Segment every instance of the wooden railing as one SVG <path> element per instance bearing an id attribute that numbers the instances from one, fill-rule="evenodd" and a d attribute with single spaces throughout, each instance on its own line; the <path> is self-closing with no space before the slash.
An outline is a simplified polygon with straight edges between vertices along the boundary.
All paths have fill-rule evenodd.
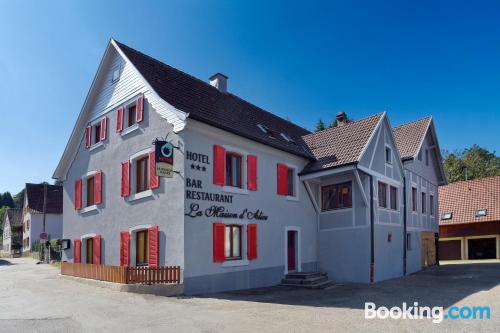
<path id="1" fill-rule="evenodd" d="M 61 267 L 61 274 L 66 275 L 97 280 L 126 284 L 176 284 L 180 283 L 181 277 L 181 273 L 180 266 L 146 267 L 130 267 L 116 266 L 73 263 L 62 262 Z"/>

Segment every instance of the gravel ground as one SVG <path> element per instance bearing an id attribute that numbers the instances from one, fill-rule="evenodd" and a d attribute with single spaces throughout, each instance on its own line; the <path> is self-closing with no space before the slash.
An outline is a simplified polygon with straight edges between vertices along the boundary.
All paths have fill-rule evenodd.
<path id="1" fill-rule="evenodd" d="M 405 331 L 418 332 L 437 331 L 470 332 L 498 332 L 500 327 L 500 263 L 457 264 L 431 268 L 416 274 L 371 285 L 348 284 L 334 286 L 325 290 L 297 290 L 278 287 L 191 297 L 170 298 L 119 292 L 58 278 L 58 269 L 48 265 L 36 265 L 32 259 L 21 258 L 17 259 L 0 259 L 0 332 L 140 332 L 144 331 L 181 332 L 299 332 L 398 332 Z M 364 318 L 364 302 L 373 302 L 380 306 L 401 306 L 402 302 L 412 303 L 416 301 L 425 306 L 491 306 L 491 319 L 455 320 L 446 319 L 441 323 L 435 324 L 429 319 L 386 319 L 376 319 L 368 320 Z"/>

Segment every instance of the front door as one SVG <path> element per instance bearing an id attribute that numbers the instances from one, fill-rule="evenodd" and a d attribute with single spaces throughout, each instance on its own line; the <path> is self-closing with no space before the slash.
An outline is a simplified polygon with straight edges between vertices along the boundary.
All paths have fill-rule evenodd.
<path id="1" fill-rule="evenodd" d="M 297 232 L 295 231 L 291 231 L 291 230 L 287 232 L 287 259 L 288 257 L 287 264 L 287 269 L 290 273 L 290 271 L 295 271 L 296 269 L 296 238 Z"/>
<path id="2" fill-rule="evenodd" d="M 86 263 L 88 264 L 92 264 L 93 262 L 93 238 L 87 238 L 86 243 Z"/>

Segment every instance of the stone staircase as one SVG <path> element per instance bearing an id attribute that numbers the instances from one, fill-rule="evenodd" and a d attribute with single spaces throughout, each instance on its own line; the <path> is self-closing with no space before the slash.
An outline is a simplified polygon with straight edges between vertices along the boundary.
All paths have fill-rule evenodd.
<path id="1" fill-rule="evenodd" d="M 323 289 L 332 285 L 333 285 L 333 282 L 329 280 L 327 274 L 323 272 L 296 272 L 287 274 L 282 281 L 281 286 L 296 287 L 300 288 L 317 289 Z"/>

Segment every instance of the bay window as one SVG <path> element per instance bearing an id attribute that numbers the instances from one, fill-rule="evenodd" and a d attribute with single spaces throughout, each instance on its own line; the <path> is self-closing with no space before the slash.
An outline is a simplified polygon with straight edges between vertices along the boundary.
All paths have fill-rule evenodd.
<path id="1" fill-rule="evenodd" d="M 331 210 L 337 209 L 348 208 L 352 207 L 352 186 L 351 182 L 345 182 L 345 183 L 323 186 L 321 189 L 321 207 L 322 211 Z"/>

